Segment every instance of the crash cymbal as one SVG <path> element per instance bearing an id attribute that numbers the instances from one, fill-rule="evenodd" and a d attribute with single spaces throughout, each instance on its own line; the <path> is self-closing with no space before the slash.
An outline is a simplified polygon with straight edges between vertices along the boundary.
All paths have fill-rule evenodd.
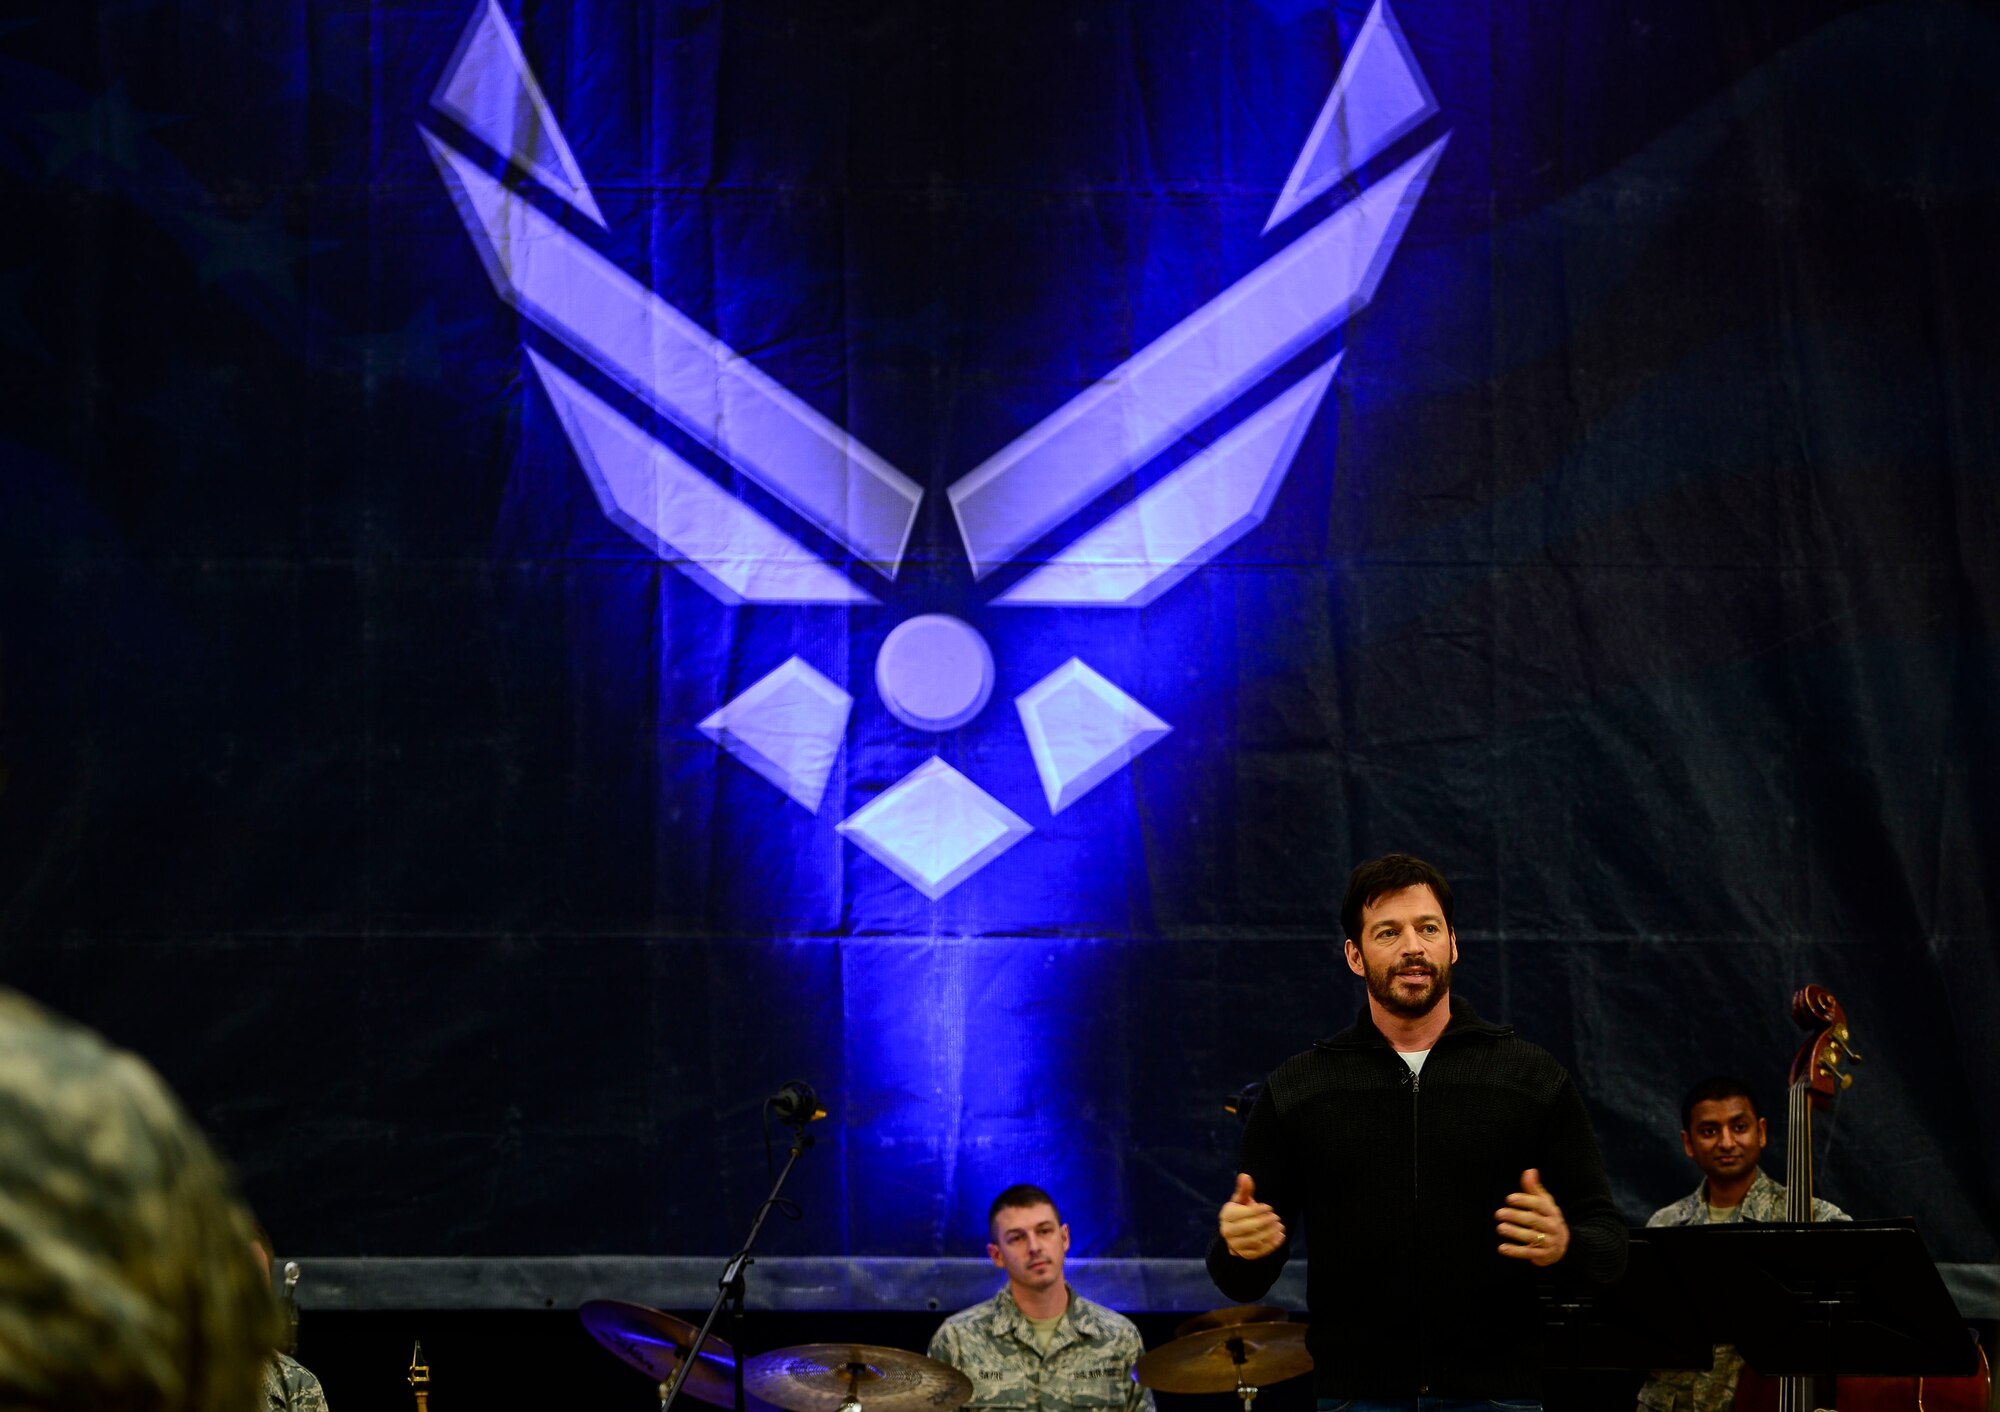
<path id="1" fill-rule="evenodd" d="M 1137 1381 L 1150 1388 L 1171 1393 L 1214 1393 L 1269 1386 L 1307 1372 L 1314 1366 L 1304 1343 L 1307 1325 L 1293 1322 L 1253 1322 L 1220 1326 L 1181 1337 L 1141 1357 L 1136 1366 Z"/>
<path id="2" fill-rule="evenodd" d="M 1174 1337 L 1178 1338 L 1208 1329 L 1257 1322 L 1286 1322 L 1290 1317 L 1288 1311 L 1276 1306 L 1251 1304 L 1220 1308 L 1190 1317 L 1175 1328 Z"/>
<path id="3" fill-rule="evenodd" d="M 968 1400 L 973 1391 L 970 1379 L 954 1368 L 910 1351 L 858 1344 L 820 1344 L 784 1348 L 756 1356 L 745 1363 L 746 1388 L 757 1397 L 789 1412 L 836 1412 L 852 1399 L 868 1412 L 947 1412 Z"/>
<path id="4" fill-rule="evenodd" d="M 671 1381 L 682 1359 L 698 1337 L 699 1328 L 676 1317 L 650 1307 L 624 1301 L 607 1299 L 589 1301 L 579 1307 L 578 1316 L 591 1335 L 619 1358 L 663 1384 Z M 728 1344 L 712 1335 L 706 1342 L 683 1388 L 684 1393 L 716 1406 L 734 1407 L 734 1356 Z"/>

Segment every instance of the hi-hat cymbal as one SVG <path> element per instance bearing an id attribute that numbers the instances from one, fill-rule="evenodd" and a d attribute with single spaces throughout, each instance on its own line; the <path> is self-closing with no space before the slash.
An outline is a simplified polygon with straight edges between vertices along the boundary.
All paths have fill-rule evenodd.
<path id="1" fill-rule="evenodd" d="M 859 1344 L 820 1344 L 784 1348 L 756 1356 L 745 1363 L 746 1388 L 757 1397 L 789 1412 L 837 1412 L 851 1397 L 869 1412 L 947 1412 L 971 1398 L 971 1381 L 960 1371 L 911 1351 Z"/>
<path id="2" fill-rule="evenodd" d="M 587 1330 L 609 1351 L 660 1383 L 670 1382 L 686 1353 L 699 1335 L 698 1327 L 654 1308 L 624 1301 L 604 1299 L 589 1301 L 579 1307 L 578 1315 Z M 729 1345 L 713 1335 L 705 1343 L 683 1388 L 684 1393 L 716 1406 L 734 1407 L 734 1355 Z"/>
<path id="3" fill-rule="evenodd" d="M 1210 1329 L 1247 1323 L 1284 1322 L 1290 1318 L 1288 1310 L 1275 1306 L 1251 1304 L 1220 1308 L 1190 1317 L 1175 1328 L 1174 1337 L 1178 1338 Z"/>
<path id="4" fill-rule="evenodd" d="M 1207 1393 L 1235 1391 L 1240 1386 L 1262 1388 L 1305 1373 L 1314 1366 L 1304 1343 L 1307 1325 L 1290 1322 L 1252 1322 L 1220 1326 L 1181 1337 L 1144 1355 L 1135 1366 L 1138 1381 L 1149 1388 L 1172 1393 Z"/>

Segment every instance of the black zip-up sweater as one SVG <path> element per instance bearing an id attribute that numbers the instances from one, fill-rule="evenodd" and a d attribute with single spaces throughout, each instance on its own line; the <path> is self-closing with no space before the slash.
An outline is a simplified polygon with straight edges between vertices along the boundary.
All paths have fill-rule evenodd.
<path id="1" fill-rule="evenodd" d="M 1310 1256 L 1307 1281 L 1316 1390 L 1321 1397 L 1411 1396 L 1530 1397 L 1540 1392 L 1538 1287 L 1550 1278 L 1600 1287 L 1619 1278 L 1627 1257 L 1627 1228 L 1615 1209 L 1583 1104 L 1567 1072 L 1546 1053 L 1452 996 L 1450 1024 L 1427 1057 L 1419 1080 L 1376 1028 L 1365 1005 L 1356 1026 L 1292 1058 L 1273 1072 L 1246 1125 L 1241 1168 L 1286 1223 L 1288 1245 L 1255 1262 L 1231 1256 L 1218 1235 L 1207 1261 L 1217 1288 L 1239 1304 L 1260 1300 L 1279 1276 L 1304 1214 Z M 1566 1258 L 1546 1271 L 1499 1254 L 1495 1215 L 1530 1166 L 1536 1168 L 1571 1229 Z"/>

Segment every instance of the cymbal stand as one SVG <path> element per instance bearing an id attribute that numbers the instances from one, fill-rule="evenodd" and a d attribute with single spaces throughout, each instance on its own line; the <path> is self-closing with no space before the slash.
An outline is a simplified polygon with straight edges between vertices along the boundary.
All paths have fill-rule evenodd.
<path id="1" fill-rule="evenodd" d="M 1242 1371 L 1246 1356 L 1245 1348 L 1241 1338 L 1232 1338 L 1225 1345 L 1235 1366 L 1236 1380 L 1235 1393 L 1243 1403 L 1243 1412 L 1252 1412 L 1253 1404 L 1259 1392 L 1259 1388 L 1243 1382 Z"/>
<path id="2" fill-rule="evenodd" d="M 836 1412 L 864 1412 L 859 1398 L 857 1385 L 861 1374 L 865 1369 L 865 1365 L 850 1362 L 847 1366 L 848 1376 L 848 1389 L 845 1397 Z"/>
<path id="3" fill-rule="evenodd" d="M 719 1292 L 691 1347 L 685 1351 L 670 1383 L 662 1385 L 660 1412 L 670 1411 L 727 1302 L 734 1301 L 739 1318 L 743 1301 L 745 1269 L 754 1262 L 750 1252 L 770 1212 L 778 1206 L 780 1191 L 804 1151 L 814 1145 L 814 1140 L 804 1129 L 810 1118 L 791 1124 L 794 1142 L 766 1200 L 759 1206 L 743 1246 L 729 1260 L 717 1282 Z M 735 1412 L 746 1412 L 743 1378 L 743 1359 L 739 1351 L 735 1361 Z"/>

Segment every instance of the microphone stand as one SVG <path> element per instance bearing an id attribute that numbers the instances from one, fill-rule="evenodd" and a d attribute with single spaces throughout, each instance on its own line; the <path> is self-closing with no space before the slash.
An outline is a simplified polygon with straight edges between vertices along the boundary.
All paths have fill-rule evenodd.
<path id="1" fill-rule="evenodd" d="M 663 1385 L 659 1412 L 669 1412 L 726 1303 L 733 1301 L 738 1321 L 741 1317 L 744 1295 L 744 1272 L 754 1260 L 750 1253 L 770 1212 L 779 1204 L 779 1193 L 804 1151 L 814 1145 L 814 1140 L 805 1130 L 810 1117 L 789 1124 L 793 1131 L 793 1144 L 768 1196 L 758 1208 L 743 1246 L 729 1259 L 718 1281 L 718 1294 L 691 1348 L 687 1350 L 670 1383 Z M 733 1361 L 737 1412 L 745 1412 L 742 1358 L 740 1351 Z"/>

